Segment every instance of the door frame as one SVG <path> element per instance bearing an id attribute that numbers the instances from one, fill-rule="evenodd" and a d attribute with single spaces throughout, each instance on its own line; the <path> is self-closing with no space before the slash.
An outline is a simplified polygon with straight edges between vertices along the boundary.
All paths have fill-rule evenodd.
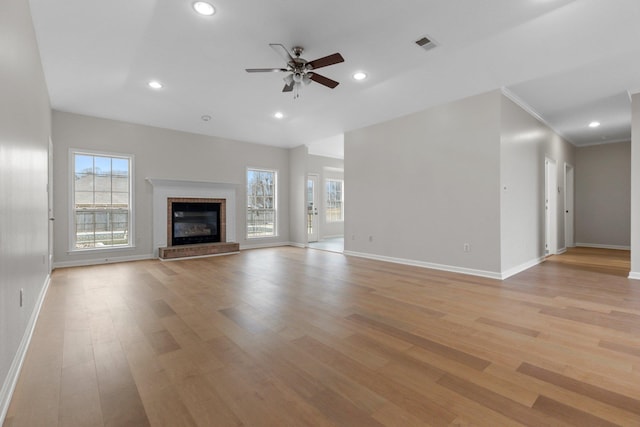
<path id="1" fill-rule="evenodd" d="M 53 143 L 51 137 L 49 137 L 48 150 L 48 172 L 47 187 L 48 209 L 48 265 L 49 275 L 53 270 L 53 259 L 54 237 L 54 210 L 53 205 L 54 201 L 53 196 Z"/>
<path id="2" fill-rule="evenodd" d="M 557 203 L 558 199 L 557 170 L 557 163 L 553 158 L 545 157 L 544 169 L 545 187 L 545 191 L 544 195 L 545 199 L 544 208 L 545 227 L 544 240 L 545 243 L 544 248 L 545 256 L 553 255 L 557 254 Z"/>

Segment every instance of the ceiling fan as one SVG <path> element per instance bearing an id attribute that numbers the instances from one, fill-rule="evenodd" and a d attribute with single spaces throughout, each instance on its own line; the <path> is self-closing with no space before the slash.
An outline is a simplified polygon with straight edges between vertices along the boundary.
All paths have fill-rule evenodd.
<path id="1" fill-rule="evenodd" d="M 307 61 L 299 56 L 303 53 L 303 47 L 295 47 L 292 49 L 293 57 L 289 52 L 287 48 L 281 44 L 270 44 L 270 47 L 285 59 L 286 63 L 286 68 L 262 68 L 246 69 L 248 73 L 265 72 L 284 72 L 291 73 L 284 77 L 285 85 L 282 92 L 290 92 L 296 89 L 294 98 L 298 98 L 297 89 L 303 84 L 307 85 L 312 81 L 333 89 L 340 83 L 314 72 L 316 69 L 343 62 L 344 60 L 340 53 L 337 53 L 311 61 Z"/>

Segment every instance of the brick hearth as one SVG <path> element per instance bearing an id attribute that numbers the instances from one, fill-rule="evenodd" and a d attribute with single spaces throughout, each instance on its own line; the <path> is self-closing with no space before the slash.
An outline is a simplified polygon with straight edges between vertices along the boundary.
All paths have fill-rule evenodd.
<path id="1" fill-rule="evenodd" d="M 239 252 L 239 243 L 227 242 L 221 242 L 217 243 L 209 243 L 189 245 L 184 245 L 159 248 L 159 259 L 171 259 L 191 257 L 211 255 L 231 254 Z"/>

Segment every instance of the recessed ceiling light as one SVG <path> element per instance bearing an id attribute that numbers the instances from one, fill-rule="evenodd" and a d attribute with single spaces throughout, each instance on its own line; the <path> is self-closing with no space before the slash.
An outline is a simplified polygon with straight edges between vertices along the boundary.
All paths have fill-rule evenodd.
<path id="1" fill-rule="evenodd" d="M 280 119 L 284 118 L 284 114 L 281 112 L 276 112 L 274 115 L 274 116 L 276 119 Z"/>
<path id="2" fill-rule="evenodd" d="M 588 125 L 590 128 L 596 128 L 600 126 L 600 122 L 596 121 L 594 121 L 592 122 Z"/>
<path id="3" fill-rule="evenodd" d="M 163 88 L 163 84 L 158 81 L 153 80 L 148 82 L 148 86 L 154 89 L 159 89 Z"/>
<path id="4" fill-rule="evenodd" d="M 215 11 L 214 7 L 210 4 L 206 2 L 199 1 L 194 3 L 193 2 L 193 7 L 196 12 L 200 14 L 205 16 L 209 16 L 214 15 Z"/>
<path id="5" fill-rule="evenodd" d="M 211 120 L 213 118 L 209 115 L 202 115 L 201 118 L 202 121 L 207 122 Z"/>
<path id="6" fill-rule="evenodd" d="M 356 80 L 363 80 L 367 78 L 367 74 L 363 72 L 357 72 L 353 74 L 353 78 Z"/>

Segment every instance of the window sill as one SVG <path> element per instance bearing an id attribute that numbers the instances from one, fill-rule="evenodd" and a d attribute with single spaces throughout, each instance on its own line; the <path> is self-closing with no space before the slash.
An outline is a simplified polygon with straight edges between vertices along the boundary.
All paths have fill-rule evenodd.
<path id="1" fill-rule="evenodd" d="M 108 252 L 133 250 L 137 247 L 134 245 L 125 245 L 127 246 L 107 247 L 94 248 L 72 249 L 68 250 L 66 254 L 77 254 L 81 253 L 102 252 Z"/>

